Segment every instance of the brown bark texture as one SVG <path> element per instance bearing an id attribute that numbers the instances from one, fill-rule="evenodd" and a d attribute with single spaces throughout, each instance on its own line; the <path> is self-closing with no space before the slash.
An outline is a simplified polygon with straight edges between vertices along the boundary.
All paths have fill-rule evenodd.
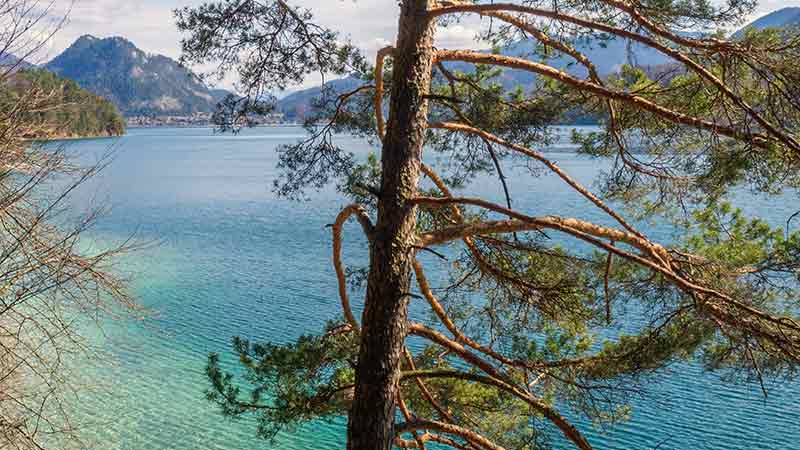
<path id="1" fill-rule="evenodd" d="M 426 14 L 433 0 L 406 0 L 402 3 L 394 63 L 389 115 L 382 153 L 382 180 L 377 219 L 370 251 L 370 267 L 364 311 L 361 324 L 362 336 L 357 370 L 355 395 L 348 422 L 348 450 L 388 450 L 392 448 L 398 385 L 405 338 L 407 333 L 407 308 L 409 297 L 416 223 L 416 207 L 413 201 L 420 174 L 420 163 L 427 118 L 426 96 L 429 92 L 434 55 L 433 46 L 434 24 Z"/>

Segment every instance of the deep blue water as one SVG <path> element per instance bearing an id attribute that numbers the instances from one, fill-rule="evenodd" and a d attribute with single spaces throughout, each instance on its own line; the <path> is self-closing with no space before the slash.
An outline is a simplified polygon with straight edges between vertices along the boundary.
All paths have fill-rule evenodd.
<path id="1" fill-rule="evenodd" d="M 227 353 L 232 335 L 283 343 L 320 328 L 325 321 L 340 315 L 334 273 L 330 263 L 330 230 L 325 227 L 347 201 L 330 190 L 311 195 L 310 202 L 292 202 L 274 197 L 270 189 L 277 174 L 275 147 L 302 137 L 300 128 L 258 128 L 239 135 L 216 135 L 206 129 L 161 129 L 131 130 L 128 136 L 114 140 L 86 140 L 69 143 L 70 150 L 89 160 L 112 146 L 117 150 L 114 162 L 75 198 L 76 209 L 93 203 L 113 206 L 92 234 L 100 242 L 120 240 L 134 234 L 139 241 L 154 244 L 122 260 L 117 269 L 130 278 L 136 299 L 153 312 L 143 321 L 125 320 L 106 323 L 102 334 L 88 330 L 107 355 L 104 362 L 74 361 L 90 389 L 81 396 L 78 406 L 89 448 L 139 450 L 184 449 L 342 449 L 344 420 L 329 424 L 312 424 L 282 435 L 274 446 L 254 438 L 253 423 L 223 419 L 205 399 L 204 363 L 208 352 Z M 661 375 L 646 399 L 635 399 L 630 420 L 607 430 L 598 430 L 579 418 L 580 426 L 598 449 L 692 449 L 800 449 L 800 385 L 783 383 L 772 385 L 766 400 L 757 386 L 732 386 L 692 365 L 678 365 Z M 511 188 L 517 207 L 538 214 L 556 213 L 605 222 L 601 214 L 552 175 L 524 176 L 511 178 Z M 749 211 L 764 214 L 778 223 L 798 208 L 797 197 L 768 200 L 743 195 L 739 203 Z M 562 146 L 550 155 L 577 178 L 589 184 L 603 166 Z M 347 261 L 362 265 L 366 254 L 357 226 L 350 225 L 345 236 Z M 464 192 L 499 199 L 501 188 L 491 179 L 479 179 Z M 343 142 L 362 156 L 369 150 L 364 143 L 343 137 Z M 670 230 L 648 230 L 660 239 L 670 240 Z"/>

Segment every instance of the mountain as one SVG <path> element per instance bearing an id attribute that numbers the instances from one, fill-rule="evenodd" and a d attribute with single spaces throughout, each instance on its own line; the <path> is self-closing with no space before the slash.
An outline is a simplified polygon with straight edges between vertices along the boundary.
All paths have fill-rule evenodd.
<path id="1" fill-rule="evenodd" d="M 336 94 L 340 94 L 355 89 L 362 84 L 361 80 L 351 77 L 337 79 L 327 82 L 321 87 L 315 87 L 295 92 L 285 97 L 277 102 L 277 111 L 283 113 L 288 120 L 302 121 L 305 116 L 313 109 L 313 102 L 321 96 L 324 89 Z"/>
<path id="2" fill-rule="evenodd" d="M 230 91 L 223 89 L 209 89 L 209 93 L 212 97 L 215 105 L 219 103 L 230 95 L 232 95 Z"/>
<path id="3" fill-rule="evenodd" d="M 662 66 L 671 62 L 669 58 L 656 50 L 639 43 L 618 38 L 604 41 L 584 42 L 575 44 L 576 49 L 587 56 L 595 65 L 600 76 L 604 77 L 619 71 L 623 65 L 632 65 L 642 67 L 651 67 Z M 500 49 L 501 55 L 519 57 L 533 60 L 542 61 L 541 57 L 535 53 L 536 42 L 532 40 L 518 41 Z M 536 78 L 535 74 L 526 71 L 505 69 L 498 80 L 508 89 L 512 89 L 518 86 L 531 86 Z M 588 74 L 586 68 L 579 64 L 572 58 L 568 56 L 559 56 L 544 60 L 547 64 L 557 69 L 565 71 L 579 78 L 585 78 Z M 473 64 L 457 62 L 451 62 L 446 64 L 450 70 L 469 72 L 473 70 Z"/>
<path id="4" fill-rule="evenodd" d="M 641 44 L 634 43 L 630 44 L 621 38 L 600 43 L 582 43 L 576 47 L 595 62 L 600 76 L 606 76 L 619 70 L 623 65 L 628 64 L 646 67 L 658 67 L 669 63 L 670 59 L 659 52 Z M 322 94 L 322 87 L 315 87 L 293 93 L 278 101 L 277 110 L 285 114 L 287 119 L 300 121 L 312 108 L 312 102 Z M 510 90 L 518 86 L 531 86 L 537 76 L 530 72 L 518 70 L 504 70 L 499 79 L 500 83 Z M 521 57 L 534 57 L 535 42 L 530 41 L 519 41 L 499 50 L 502 55 Z M 569 57 L 550 58 L 547 63 L 556 68 L 564 70 L 578 77 L 585 78 L 587 73 L 585 68 L 577 64 Z M 324 85 L 338 94 L 357 88 L 361 83 L 358 79 L 348 77 L 329 81 Z M 449 62 L 444 64 L 452 71 L 470 72 L 475 69 L 471 63 Z"/>
<path id="5" fill-rule="evenodd" d="M 74 81 L 61 78 L 46 70 L 33 68 L 26 68 L 13 72 L 0 87 L 0 112 L 15 107 L 18 99 L 27 97 L 34 89 L 53 94 L 48 96 L 44 104 L 39 104 L 36 111 L 28 114 L 25 118 L 27 123 L 41 129 L 37 134 L 25 137 L 39 139 L 82 137 L 117 136 L 125 133 L 125 121 L 113 103 L 81 88 Z"/>
<path id="6" fill-rule="evenodd" d="M 143 115 L 188 115 L 196 113 L 213 111 L 221 95 L 220 91 L 211 91 L 197 76 L 174 60 L 165 56 L 147 54 L 125 38 L 117 37 L 100 39 L 89 35 L 81 37 L 62 53 L 43 67 L 65 78 L 73 79 L 83 88 L 112 101 L 126 116 Z"/>
<path id="7" fill-rule="evenodd" d="M 584 42 L 576 44 L 576 48 L 587 56 L 596 66 L 600 76 L 604 77 L 617 72 L 624 65 L 632 65 L 650 70 L 660 70 L 675 63 L 671 58 L 656 50 L 645 45 L 619 38 L 604 41 Z M 311 101 L 320 95 L 321 87 L 315 87 L 288 96 L 278 103 L 279 110 L 285 113 L 288 118 L 299 119 L 311 108 Z M 759 29 L 773 27 L 785 28 L 800 25 L 800 8 L 789 7 L 771 13 L 756 20 L 734 35 L 734 38 L 750 26 Z M 510 90 L 517 86 L 530 87 L 536 79 L 536 75 L 530 72 L 518 70 L 504 70 L 499 79 L 500 83 Z M 504 55 L 541 60 L 533 53 L 536 45 L 533 40 L 523 40 L 511 44 L 500 49 L 500 53 Z M 548 65 L 567 72 L 577 77 L 583 78 L 587 77 L 587 70 L 568 56 L 561 56 L 546 60 Z M 345 78 L 328 82 L 337 93 L 358 87 L 358 81 L 351 78 Z M 474 70 L 473 65 L 459 62 L 449 62 L 445 64 L 451 70 L 466 72 Z M 699 32 L 682 32 L 683 36 L 699 38 L 705 34 Z"/>
<path id="8" fill-rule="evenodd" d="M 631 65 L 643 67 L 662 65 L 669 62 L 669 58 L 658 51 L 642 44 L 635 42 L 630 42 L 624 39 L 618 38 L 603 41 L 583 42 L 575 43 L 575 48 L 589 58 L 595 65 L 600 76 L 606 76 L 619 71 L 623 65 Z M 582 78 L 587 76 L 586 69 L 569 56 L 561 56 L 553 58 L 546 59 L 547 64 L 555 68 L 566 71 Z M 534 53 L 536 43 L 531 40 L 518 41 L 500 50 L 503 55 L 538 59 Z"/>
<path id="9" fill-rule="evenodd" d="M 742 36 L 747 29 L 753 28 L 757 30 L 761 30 L 769 28 L 788 28 L 800 26 L 800 7 L 786 7 L 768 14 L 757 19 L 745 27 L 741 30 L 734 34 L 734 37 L 738 36 Z"/>

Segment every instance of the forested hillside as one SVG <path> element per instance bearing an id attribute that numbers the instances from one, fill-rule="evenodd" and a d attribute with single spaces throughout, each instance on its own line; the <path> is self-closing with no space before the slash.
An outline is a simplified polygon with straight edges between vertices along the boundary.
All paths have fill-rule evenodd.
<path id="1" fill-rule="evenodd" d="M 37 134 L 25 137 L 40 139 L 122 135 L 125 131 L 125 121 L 115 106 L 109 101 L 80 88 L 74 81 L 61 78 L 50 72 L 40 69 L 25 69 L 14 74 L 6 85 L 0 87 L 0 105 L 3 109 L 13 108 L 21 97 L 35 91 L 45 94 L 47 100 L 30 113 L 32 123 L 39 125 Z"/>

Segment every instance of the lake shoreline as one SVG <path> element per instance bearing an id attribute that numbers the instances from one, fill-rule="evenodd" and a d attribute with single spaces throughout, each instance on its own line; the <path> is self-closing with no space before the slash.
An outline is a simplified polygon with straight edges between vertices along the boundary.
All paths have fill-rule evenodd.
<path id="1" fill-rule="evenodd" d="M 152 125 L 148 126 L 138 125 L 129 125 L 127 129 L 194 129 L 215 128 L 215 125 L 211 124 L 195 125 L 183 125 L 170 124 L 166 125 Z M 287 127 L 294 128 L 303 127 L 303 125 L 298 123 L 281 123 L 279 124 L 262 124 L 246 128 L 276 128 Z"/>
<path id="2" fill-rule="evenodd" d="M 127 132 L 125 133 L 113 135 L 109 134 L 96 134 L 81 136 L 57 136 L 41 138 L 26 138 L 22 141 L 34 143 L 49 143 L 61 141 L 70 141 L 89 140 L 110 139 L 123 137 L 127 135 Z"/>

